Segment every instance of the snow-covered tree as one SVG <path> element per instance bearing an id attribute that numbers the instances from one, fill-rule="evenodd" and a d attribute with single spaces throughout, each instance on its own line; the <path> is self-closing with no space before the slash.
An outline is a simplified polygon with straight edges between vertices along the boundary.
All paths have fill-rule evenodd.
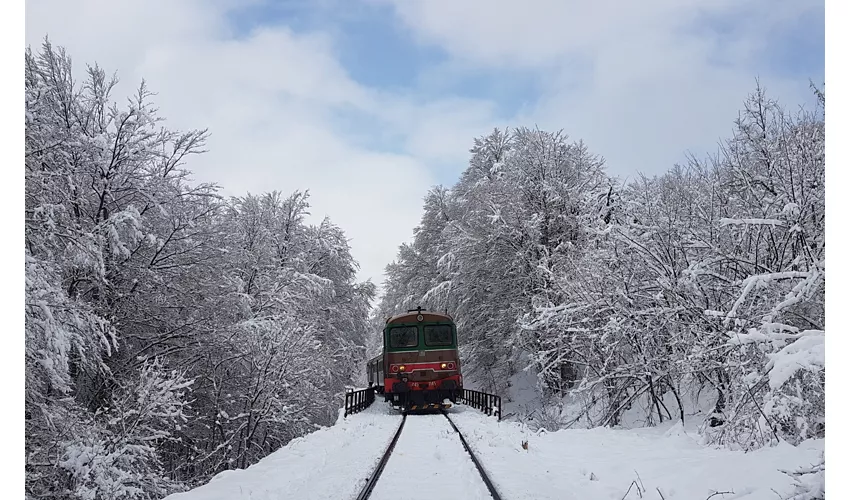
<path id="1" fill-rule="evenodd" d="M 205 480 L 223 469 L 248 466 L 288 441 L 334 419 L 344 388 L 360 376 L 368 329 L 369 304 L 375 292 L 371 283 L 356 283 L 356 266 L 343 231 L 328 220 L 317 226 L 306 225 L 307 193 L 300 191 L 285 199 L 278 193 L 224 200 L 213 185 L 193 182 L 184 163 L 203 149 L 206 131 L 175 132 L 163 127 L 144 82 L 123 108 L 110 101 L 116 80 L 97 67 L 89 67 L 83 84 L 75 82 L 69 55 L 45 41 L 40 53 L 25 52 L 26 100 L 26 249 L 26 413 L 27 495 L 34 498 L 156 498 Z"/>
<path id="2" fill-rule="evenodd" d="M 540 397 L 548 408 L 536 417 L 558 426 L 580 421 L 588 425 L 620 425 L 625 414 L 642 415 L 646 424 L 689 418 L 699 394 L 710 395 L 713 407 L 703 415 L 706 435 L 713 441 L 751 449 L 780 438 L 793 443 L 823 435 L 824 245 L 823 93 L 817 90 L 818 108 L 790 115 L 759 88 L 745 103 L 733 137 L 721 144 L 718 154 L 702 160 L 692 157 L 660 176 L 639 178 L 623 185 L 605 175 L 601 162 L 580 143 L 567 144 L 561 135 L 532 130 L 497 131 L 474 141 L 469 166 L 454 187 L 433 189 L 426 198 L 422 220 L 412 243 L 400 246 L 397 261 L 388 266 L 381 316 L 418 304 L 449 309 L 457 318 L 468 381 L 504 393 L 509 376 L 525 368 L 538 374 Z"/>

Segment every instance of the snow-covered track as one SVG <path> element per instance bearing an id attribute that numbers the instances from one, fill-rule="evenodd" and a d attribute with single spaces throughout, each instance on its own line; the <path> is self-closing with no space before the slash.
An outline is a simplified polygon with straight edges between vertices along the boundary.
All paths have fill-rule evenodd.
<path id="1" fill-rule="evenodd" d="M 452 427 L 459 437 L 464 448 L 469 455 L 493 499 L 494 500 L 502 500 L 502 499 L 486 472 L 469 446 L 463 435 L 445 411 L 440 411 L 449 422 Z"/>
<path id="2" fill-rule="evenodd" d="M 385 467 L 386 463 L 391 455 L 405 424 L 408 415 L 403 415 L 401 423 L 398 428 L 386 450 L 380 460 L 376 468 L 357 497 L 357 500 L 367 500 L 370 496 L 379 478 Z"/>
<path id="3" fill-rule="evenodd" d="M 356 500 L 395 498 L 399 495 L 411 498 L 432 498 L 435 491 L 450 490 L 465 498 L 503 500 L 459 429 L 445 411 L 439 411 L 452 428 L 447 428 L 442 418 L 434 413 L 412 416 L 412 421 L 408 422 L 406 413 L 380 460 Z"/>

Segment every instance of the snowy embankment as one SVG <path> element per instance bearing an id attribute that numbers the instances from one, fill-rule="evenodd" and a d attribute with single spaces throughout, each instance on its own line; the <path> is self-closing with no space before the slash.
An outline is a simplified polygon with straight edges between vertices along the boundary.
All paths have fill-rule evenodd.
<path id="1" fill-rule="evenodd" d="M 606 428 L 532 432 L 525 426 L 515 422 L 499 422 L 472 409 L 460 407 L 451 416 L 493 480 L 498 490 L 506 500 L 589 500 L 604 499 L 703 500 L 718 492 L 728 492 L 713 496 L 713 500 L 776 500 L 794 490 L 793 479 L 779 471 L 817 463 L 824 446 L 823 440 L 809 440 L 796 447 L 785 443 L 747 453 L 698 445 L 698 437 L 685 432 L 680 423 L 652 428 L 621 430 Z"/>
<path id="2" fill-rule="evenodd" d="M 335 426 L 324 428 L 295 440 L 246 469 L 225 471 L 217 475 L 207 484 L 186 492 L 168 496 L 165 500 L 334 500 L 355 498 L 374 469 L 398 427 L 401 417 L 385 404 L 374 404 L 369 408 L 358 414 L 339 421 Z"/>
<path id="3" fill-rule="evenodd" d="M 823 440 L 810 440 L 797 447 L 784 444 L 747 453 L 703 446 L 679 424 L 628 430 L 601 428 L 534 433 L 521 423 L 498 421 L 464 405 L 448 410 L 505 500 L 606 500 L 610 499 L 703 500 L 716 493 L 712 500 L 776 500 L 794 490 L 793 480 L 781 472 L 816 463 L 824 446 Z M 376 402 L 368 410 L 294 441 L 246 470 L 228 471 L 216 476 L 210 483 L 185 493 L 172 495 L 167 500 L 355 499 L 402 420 L 384 402 Z M 447 490 L 458 494 L 457 498 L 487 497 L 481 481 L 447 422 L 439 415 L 411 415 L 375 490 L 374 498 L 410 498 L 410 493 L 421 492 L 429 498 Z"/>

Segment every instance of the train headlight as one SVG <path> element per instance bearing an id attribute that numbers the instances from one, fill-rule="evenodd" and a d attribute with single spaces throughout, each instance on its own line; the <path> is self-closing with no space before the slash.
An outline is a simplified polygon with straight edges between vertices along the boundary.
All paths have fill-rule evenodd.
<path id="1" fill-rule="evenodd" d="M 399 369 L 398 365 L 391 365 L 390 369 L 392 373 L 395 373 L 399 371 Z"/>
<path id="2" fill-rule="evenodd" d="M 446 363 L 442 363 L 441 365 L 441 369 L 445 369 L 447 368 L 447 364 Z"/>
<path id="3" fill-rule="evenodd" d="M 451 370 L 455 369 L 455 363 L 451 362 L 450 362 L 446 365 L 448 365 L 448 369 Z"/>
<path id="4" fill-rule="evenodd" d="M 406 366 L 402 365 L 400 366 L 399 367 L 399 371 L 403 372 L 405 371 L 405 367 Z"/>

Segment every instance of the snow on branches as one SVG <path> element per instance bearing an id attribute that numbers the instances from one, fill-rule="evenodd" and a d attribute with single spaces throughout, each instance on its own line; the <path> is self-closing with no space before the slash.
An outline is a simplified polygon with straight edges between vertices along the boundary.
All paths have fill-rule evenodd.
<path id="1" fill-rule="evenodd" d="M 823 435 L 824 257 L 824 133 L 822 92 L 815 108 L 790 115 L 758 87 L 745 103 L 733 136 L 722 144 L 719 155 L 702 160 L 693 157 L 658 177 L 642 177 L 623 185 L 605 175 L 601 162 L 580 143 L 567 144 L 563 135 L 525 129 L 497 131 L 475 140 L 468 168 L 450 190 L 439 186 L 428 195 L 422 220 L 413 243 L 401 246 L 397 261 L 387 267 L 388 281 L 381 307 L 384 313 L 422 303 L 456 313 L 469 380 L 504 393 L 511 377 L 523 370 L 537 375 L 540 410 L 527 416 L 547 425 L 590 425 L 647 424 L 699 414 L 708 440 L 749 449 L 782 439 L 795 443 Z"/>
<path id="2" fill-rule="evenodd" d="M 328 220 L 314 227 L 305 223 L 309 195 L 298 190 L 286 199 L 277 193 L 224 200 L 214 185 L 190 182 L 186 160 L 203 152 L 206 130 L 174 131 L 163 127 L 144 82 L 123 107 L 110 101 L 116 81 L 97 66 L 87 68 L 85 82 L 75 82 L 69 55 L 45 41 L 39 53 L 25 52 L 26 390 L 26 491 L 31 498 L 158 498 L 206 479 L 227 468 L 248 466 L 294 437 L 335 420 L 339 394 L 357 377 L 364 354 L 373 284 L 354 282 L 357 268 L 343 231 Z"/>

